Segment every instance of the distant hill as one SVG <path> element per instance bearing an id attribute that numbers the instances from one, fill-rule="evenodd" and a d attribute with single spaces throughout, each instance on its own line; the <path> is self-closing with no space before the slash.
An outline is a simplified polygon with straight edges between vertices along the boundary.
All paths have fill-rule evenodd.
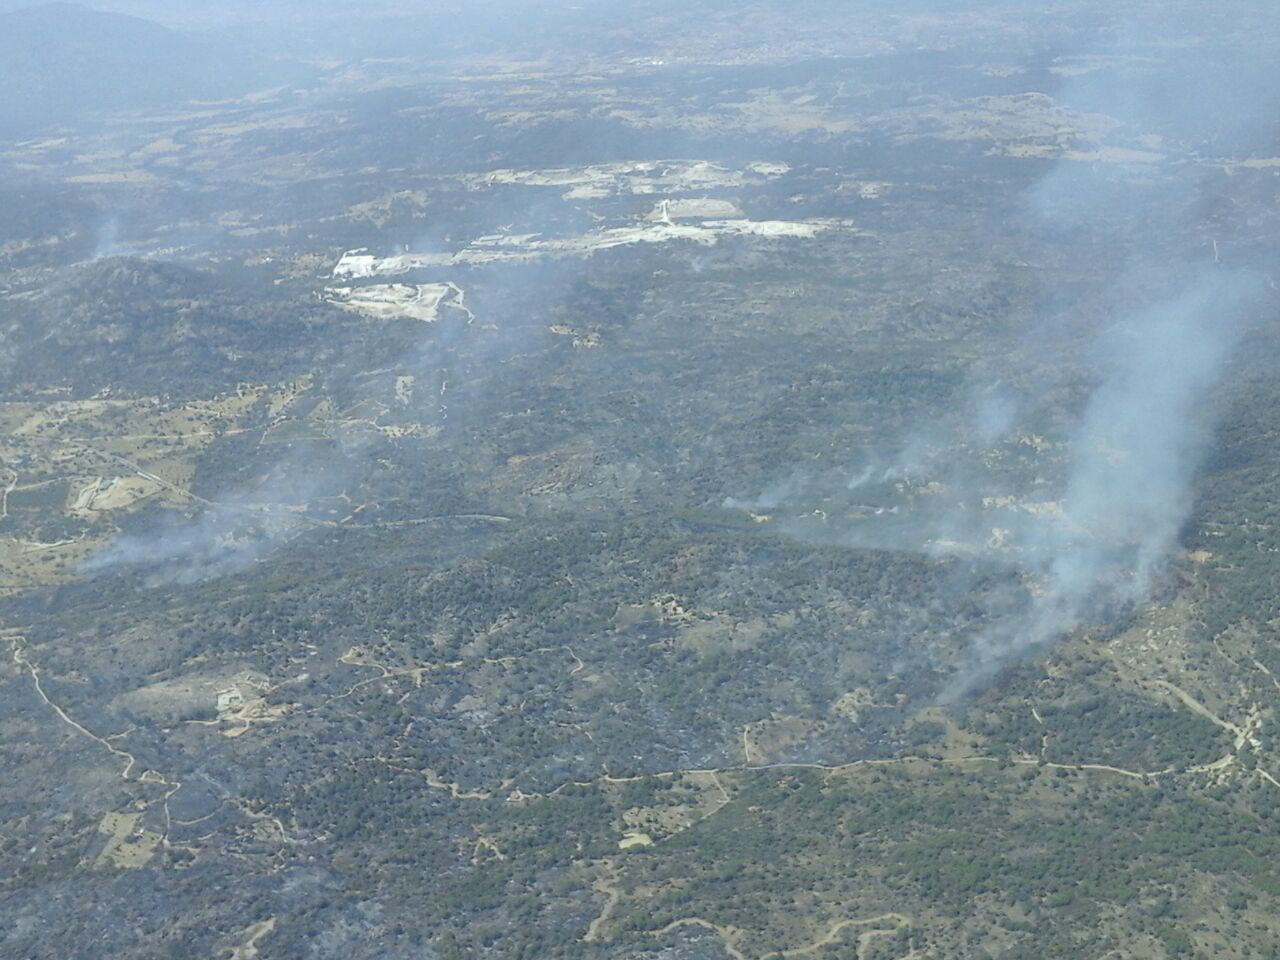
<path id="1" fill-rule="evenodd" d="M 0 85 L 7 93 L 0 101 L 0 134 L 21 133 L 59 124 L 95 111 L 158 106 L 189 99 L 227 97 L 248 91 L 264 79 L 260 66 L 244 60 L 231 51 L 189 37 L 152 22 L 119 14 L 98 12 L 77 4 L 53 3 L 0 12 Z"/>
<path id="2" fill-rule="evenodd" d="M 344 312 L 318 301 L 299 300 L 275 287 L 173 264 L 113 256 L 69 267 L 41 293 L 0 299 L 0 384 L 32 383 L 69 386 L 78 395 L 89 395 L 107 386 L 133 393 L 180 395 L 213 393 L 239 382 L 286 378 L 351 355 L 362 335 Z"/>

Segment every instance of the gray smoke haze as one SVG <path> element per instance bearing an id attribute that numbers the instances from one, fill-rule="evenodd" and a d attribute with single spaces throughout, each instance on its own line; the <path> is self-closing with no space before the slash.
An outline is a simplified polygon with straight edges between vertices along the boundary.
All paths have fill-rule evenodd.
<path id="1" fill-rule="evenodd" d="M 122 534 L 83 563 L 80 571 L 90 575 L 134 569 L 142 570 L 146 584 L 191 583 L 233 572 L 257 560 L 296 529 L 276 504 L 252 505 L 235 495 L 226 504 L 208 508 L 190 520 L 167 514 L 155 528 L 145 533 Z"/>
<path id="2" fill-rule="evenodd" d="M 1192 508 L 1195 476 L 1213 437 L 1213 390 L 1225 374 L 1244 327 L 1242 306 L 1257 281 L 1242 275 L 1206 272 L 1194 276 L 1173 297 L 1106 326 L 1082 358 L 1090 376 L 1089 391 L 1070 428 L 1053 442 L 1034 435 L 1029 424 L 1048 397 L 1012 397 L 998 391 L 973 397 L 960 414 L 915 430 L 888 452 L 868 452 L 859 464 L 836 478 L 794 472 L 752 498 L 726 498 L 723 507 L 754 512 L 775 511 L 783 529 L 801 538 L 991 562 L 1016 569 L 1027 593 L 1022 603 L 1005 603 L 987 629 L 971 639 L 969 656 L 943 692 L 943 700 L 958 697 L 1016 657 L 1044 646 L 1065 634 L 1127 611 L 1147 597 L 1177 550 L 1179 533 Z M 1029 469 L 1002 472 L 983 464 L 1011 459 L 1011 451 L 1034 465 Z"/>
<path id="3" fill-rule="evenodd" d="M 1068 473 L 1060 511 L 1043 515 L 1025 514 L 1004 544 L 1020 555 L 1020 565 L 1032 584 L 1032 605 L 1023 613 L 997 625 L 974 640 L 972 661 L 954 680 L 945 695 L 955 697 L 1020 653 L 1043 646 L 1063 634 L 1144 599 L 1177 546 L 1179 532 L 1191 510 L 1194 478 L 1210 438 L 1209 394 L 1221 378 L 1241 328 L 1237 312 L 1246 287 L 1238 280 L 1210 276 L 1192 285 L 1185 293 L 1109 330 L 1097 345 L 1103 378 L 1091 396 L 1068 447 Z"/>
<path id="4" fill-rule="evenodd" d="M 167 512 L 149 529 L 121 534 L 86 560 L 79 570 L 89 575 L 129 571 L 139 572 L 148 586 L 176 583 L 192 583 L 238 571 L 269 554 L 272 550 L 326 520 L 318 520 L 310 513 L 319 502 L 339 495 L 355 473 L 355 460 L 340 455 L 323 462 L 292 454 L 273 466 L 260 481 L 229 493 L 214 503 L 206 503 L 189 517 Z"/>
<path id="5" fill-rule="evenodd" d="M 120 241 L 119 220 L 114 217 L 109 217 L 96 232 L 94 248 L 90 258 L 95 260 L 124 255 L 130 252 L 128 246 Z"/>
<path id="6" fill-rule="evenodd" d="M 954 460 L 957 433 L 976 450 L 1014 443 L 1050 403 L 1048 385 L 1021 391 L 983 381 L 991 371 L 975 371 L 972 399 L 961 418 L 919 427 L 889 448 L 863 452 L 836 485 L 850 495 L 869 495 L 862 509 L 868 519 L 845 536 L 851 543 L 959 556 L 991 551 L 1024 572 L 1033 589 L 1032 610 L 974 640 L 974 676 L 993 670 L 1002 660 L 1088 621 L 1094 612 L 1143 598 L 1176 545 L 1209 426 L 1203 402 L 1221 375 L 1238 331 L 1232 309 L 1248 282 L 1213 273 L 1200 277 L 1152 306 L 1110 320 L 1088 357 L 1093 386 L 1076 422 L 1054 433 L 1058 459 L 1040 475 L 994 490 L 974 459 Z M 1273 104 L 1275 85 L 1252 97 L 1242 95 L 1242 80 L 1215 66 L 1212 42 L 1197 43 L 1179 58 L 1184 68 L 1176 91 L 1167 88 L 1168 72 L 1149 71 L 1143 58 L 1169 60 L 1169 52 L 1145 47 L 1143 23 L 1121 17 L 1099 23 L 1095 45 L 1077 55 L 1112 64 L 1077 75 L 1070 56 L 1054 99 L 1072 117 L 1102 117 L 1150 147 L 1141 174 L 1076 156 L 1057 163 L 1024 198 L 1024 214 L 1032 230 L 1075 229 L 1100 234 L 1119 220 L 1196 233 L 1198 223 L 1177 223 L 1166 194 L 1146 185 L 1177 172 L 1159 144 L 1191 146 L 1202 153 L 1235 148 Z M 198 516 L 118 538 L 84 567 L 93 572 L 152 565 L 190 568 L 173 577 L 193 580 L 242 568 L 299 530 L 301 511 L 327 493 L 279 488 L 269 481 L 265 489 L 234 490 Z M 453 405 L 457 376 L 446 354 L 458 331 L 446 329 L 403 362 L 423 374 L 423 392 L 440 397 L 434 414 L 455 421 L 465 412 Z M 724 500 L 725 508 L 761 511 L 788 509 L 831 486 L 795 469 L 757 495 Z M 521 210 L 494 209 L 493 223 L 523 219 L 535 228 L 553 216 L 565 216 L 559 201 L 533 191 Z M 546 278 L 530 285 L 526 266 L 523 295 L 531 301 L 559 298 L 571 280 L 546 267 Z M 502 6 L 491 4 L 473 15 L 480 34 L 510 39 L 519 29 L 492 14 Z M 345 476 L 350 468 L 339 461 L 310 460 L 288 465 L 290 473 Z M 417 249 L 441 249 L 459 243 L 442 223 L 418 240 Z M 982 507 L 990 495 L 1053 506 L 1039 511 Z M 1131 238 L 1116 241 L 1116 264 L 1142 259 Z M 1038 377 L 1056 366 L 1046 347 L 1032 362 Z M 175 6 L 171 12 L 214 16 L 207 8 Z M 255 17 L 261 8 L 238 3 L 236 17 Z M 114 249 L 119 239 L 104 229 L 99 249 Z M 291 15 L 307 16 L 314 7 L 290 3 Z M 1046 340 L 1059 336 L 1046 319 L 1039 324 Z M 944 492 L 920 491 L 935 480 Z M 325 7 L 346 17 L 348 8 Z M 345 460 L 360 460 L 357 448 Z"/>
<path id="7" fill-rule="evenodd" d="M 79 566 L 85 575 L 137 572 L 148 586 L 196 582 L 240 572 L 309 530 L 339 522 L 320 512 L 332 499 L 366 479 L 381 435 L 336 427 L 342 445 L 298 446 L 270 465 L 264 478 L 219 493 L 184 514 L 167 514 L 150 527 L 121 534 Z M 564 260 L 491 266 L 482 271 L 459 272 L 444 268 L 428 270 L 410 279 L 436 282 L 483 283 L 493 310 L 478 315 L 443 305 L 434 324 L 422 325 L 422 336 L 409 339 L 391 367 L 344 382 L 346 407 L 381 406 L 397 374 L 413 374 L 415 406 L 404 414 L 433 429 L 465 430 L 485 417 L 489 402 L 464 389 L 470 370 L 511 364 L 517 370 L 537 337 L 546 333 L 542 321 L 530 321 L 532 303 L 542 308 L 564 302 L 588 268 L 583 261 Z M 441 218 L 419 233 L 408 248 L 413 252 L 456 252 L 475 234 L 491 233 L 504 219 L 533 229 L 566 217 L 562 186 L 534 186 L 503 192 L 462 224 Z M 373 252 L 387 256 L 401 251 L 388 245 Z M 111 242 L 117 242 L 113 220 L 109 222 Z"/>
<path id="8" fill-rule="evenodd" d="M 1023 225 L 1034 235 L 1075 235 L 1112 248 L 1113 316 L 1099 323 L 1045 316 L 1032 321 L 1020 363 L 1033 374 L 1018 391 L 1002 387 L 998 370 L 974 370 L 968 403 L 910 431 L 887 449 L 861 451 L 842 482 L 794 471 L 756 497 L 727 498 L 723 507 L 748 510 L 779 509 L 783 528 L 797 536 L 852 545 L 994 561 L 1019 571 L 1027 596 L 992 613 L 990 626 L 971 639 L 969 654 L 941 695 L 945 701 L 962 695 L 1008 662 L 1075 630 L 1119 616 L 1147 598 L 1177 551 L 1179 534 L 1192 509 L 1196 475 L 1213 436 L 1212 400 L 1243 331 L 1245 301 L 1260 285 L 1247 264 L 1231 264 L 1193 211 L 1196 197 L 1211 198 L 1227 175 L 1218 167 L 1188 168 L 1187 156 L 1247 158 L 1269 141 L 1278 89 L 1273 64 L 1221 64 L 1216 44 L 1224 25 L 1187 20 L 1187 46 L 1174 63 L 1139 19 L 1122 15 L 1100 21 L 1089 48 L 1058 58 L 1065 65 L 1103 62 L 1101 69 L 1067 70 L 1053 98 L 1067 116 L 1101 125 L 1134 145 L 1133 162 L 1108 162 L 1088 143 L 1073 145 L 1022 198 Z M 988 466 L 1020 457 L 1036 464 L 1020 474 Z M 836 503 L 843 515 L 808 509 L 815 502 Z"/>
<path id="9" fill-rule="evenodd" d="M 1032 584 L 1032 601 L 1025 613 L 998 624 L 974 641 L 972 660 L 946 693 L 958 696 L 1011 658 L 1143 600 L 1177 548 L 1179 532 L 1191 511 L 1194 480 L 1212 434 L 1211 400 L 1242 331 L 1241 306 L 1257 281 L 1248 275 L 1205 267 L 1220 262 L 1215 242 L 1212 257 L 1165 265 L 1165 276 L 1191 275 L 1173 296 L 1103 329 L 1085 357 L 1099 378 L 1067 443 L 1067 471 L 1058 514 L 1024 515 L 1007 536 Z M 1183 23 L 1189 45 L 1175 72 L 1140 67 L 1142 55 L 1167 58 L 1167 52 L 1148 47 L 1153 33 L 1138 16 L 1119 16 L 1101 27 L 1096 54 L 1129 66 L 1086 73 L 1065 83 L 1055 98 L 1069 110 L 1117 121 L 1126 133 L 1155 148 L 1146 174 L 1118 176 L 1073 160 L 1060 162 L 1026 196 L 1030 220 L 1052 227 L 1068 226 L 1103 237 L 1124 221 L 1147 226 L 1116 242 L 1116 262 L 1140 264 L 1165 230 L 1192 236 L 1204 226 L 1178 212 L 1187 180 L 1165 150 L 1176 145 L 1199 154 L 1247 151 L 1267 141 L 1276 95 L 1273 65 L 1225 65 L 1214 49 L 1223 27 L 1206 16 Z M 1218 177 L 1208 174 L 1193 188 L 1209 196 Z M 1175 196 L 1149 183 L 1162 180 L 1174 184 Z"/>

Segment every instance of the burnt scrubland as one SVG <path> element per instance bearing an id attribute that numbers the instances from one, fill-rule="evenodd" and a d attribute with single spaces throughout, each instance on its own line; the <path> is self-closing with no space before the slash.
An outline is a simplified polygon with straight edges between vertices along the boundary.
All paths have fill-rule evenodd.
<path id="1" fill-rule="evenodd" d="M 530 6 L 511 24 L 481 6 L 418 51 L 426 14 L 379 10 L 347 37 L 337 10 L 169 22 L 209 58 L 279 46 L 243 89 L 175 86 L 171 101 L 95 101 L 30 120 L 0 147 L 0 865 L 0 956 L 835 958 L 1270 957 L 1280 951 L 1277 542 L 1276 138 L 1268 110 L 1278 24 L 1262 6 L 1219 16 L 1190 3 L 1115 13 L 1085 2 L 1047 13 L 996 3 L 960 11 L 924 1 L 908 9 L 642 4 L 627 21 L 595 4 L 575 13 Z"/>

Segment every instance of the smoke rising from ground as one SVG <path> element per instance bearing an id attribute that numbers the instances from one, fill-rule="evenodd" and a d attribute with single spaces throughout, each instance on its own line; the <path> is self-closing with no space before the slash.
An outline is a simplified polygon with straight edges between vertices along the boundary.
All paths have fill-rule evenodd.
<path id="1" fill-rule="evenodd" d="M 145 533 L 123 534 L 88 559 L 81 567 L 82 573 L 95 574 L 127 569 L 140 569 L 149 585 L 172 583 L 191 583 L 233 572 L 262 557 L 292 529 L 291 525 L 282 525 L 278 505 L 265 505 L 257 509 L 236 497 L 226 505 L 207 509 L 189 521 L 166 514 L 157 526 Z"/>
<path id="2" fill-rule="evenodd" d="M 512 381 L 518 383 L 533 340 L 545 333 L 545 312 L 569 298 L 573 287 L 591 269 L 581 261 L 565 261 L 488 265 L 461 273 L 442 267 L 420 277 L 435 282 L 458 280 L 468 295 L 482 284 L 486 303 L 478 317 L 465 310 L 443 308 L 435 321 L 397 343 L 398 354 L 391 364 L 369 376 L 360 371 L 345 381 L 331 370 L 323 372 L 318 394 L 332 388 L 347 393 L 340 406 L 384 408 L 397 373 L 414 378 L 412 406 L 394 410 L 429 430 L 462 432 L 484 421 L 496 399 L 479 396 L 470 381 L 472 371 L 510 365 Z M 339 422 L 336 429 L 344 444 L 339 451 L 327 444 L 300 446 L 270 465 L 265 479 L 224 491 L 186 515 L 168 514 L 151 527 L 119 535 L 80 566 L 82 574 L 139 573 L 148 585 L 195 582 L 239 572 L 320 523 L 315 515 L 325 502 L 368 478 L 378 447 L 387 441 L 382 434 Z M 552 185 L 497 191 L 491 203 L 471 210 L 464 224 L 443 217 L 418 233 L 411 246 L 412 251 L 456 251 L 473 234 L 489 233 L 505 220 L 538 230 L 574 214 L 562 198 L 563 188 Z M 423 503 L 420 512 L 430 514 L 434 505 Z M 110 242 L 117 242 L 112 219 Z"/>
<path id="3" fill-rule="evenodd" d="M 1100 24 L 1095 47 L 1079 53 L 1112 63 L 1063 80 L 1053 96 L 1073 116 L 1106 119 L 1151 148 L 1140 169 L 1089 161 L 1084 152 L 1056 162 L 1022 198 L 1021 214 L 1029 233 L 1081 238 L 1083 245 L 1110 246 L 1113 289 L 1103 293 L 1112 315 L 1102 321 L 1047 316 L 1031 321 L 1021 390 L 1003 390 L 999 370 L 975 370 L 971 402 L 907 433 L 890 451 L 860 452 L 838 495 L 836 481 L 793 472 L 755 498 L 727 499 L 726 509 L 777 509 L 784 527 L 799 536 L 866 547 L 989 560 L 1016 568 L 1028 591 L 1020 603 L 989 613 L 989 627 L 971 639 L 969 654 L 943 693 L 944 700 L 959 697 L 1009 661 L 1077 629 L 1109 620 L 1146 599 L 1177 550 L 1179 534 L 1192 508 L 1195 478 L 1212 437 L 1212 400 L 1245 325 L 1244 304 L 1257 285 L 1247 266 L 1222 258 L 1210 223 L 1194 213 L 1196 199 L 1210 200 L 1224 176 L 1219 170 L 1190 170 L 1174 156 L 1247 156 L 1266 147 L 1273 121 L 1274 68 L 1255 64 L 1228 69 L 1215 58 L 1215 28 L 1189 29 L 1189 45 L 1172 70 L 1167 53 L 1150 47 L 1141 23 L 1121 16 Z M 1018 442 L 1036 445 L 1036 465 L 1019 473 L 993 468 Z M 828 517 L 829 509 L 805 510 L 817 501 L 835 501 L 850 519 Z M 1055 427 L 1047 440 L 1034 434 L 1048 423 Z"/>
<path id="4" fill-rule="evenodd" d="M 1185 293 L 1109 330 L 1097 345 L 1104 376 L 1089 400 L 1068 448 L 1069 467 L 1060 512 L 1045 516 L 1027 515 L 1012 544 L 1020 551 L 1024 571 L 1034 584 L 1031 605 L 1020 615 L 997 625 L 974 641 L 973 659 L 947 692 L 954 697 L 992 672 L 1012 656 L 1043 646 L 1063 634 L 1145 598 L 1177 545 L 1178 534 L 1192 507 L 1193 480 L 1207 445 L 1211 424 L 1208 397 L 1222 376 L 1241 328 L 1237 315 L 1242 289 L 1238 281 L 1209 276 L 1193 284 Z"/>
<path id="5" fill-rule="evenodd" d="M 232 492 L 188 518 L 167 512 L 149 529 L 121 534 L 86 560 L 80 570 L 87 575 L 137 570 L 149 586 L 173 583 L 191 583 L 235 572 L 266 556 L 272 550 L 315 525 L 306 512 L 321 500 L 338 495 L 355 472 L 354 461 L 340 457 L 323 463 L 293 455 L 274 465 L 260 482 Z"/>
<path id="6" fill-rule="evenodd" d="M 1192 508 L 1195 476 L 1212 439 L 1214 390 L 1226 372 L 1244 327 L 1244 302 L 1256 283 L 1246 276 L 1207 271 L 1194 276 L 1170 298 L 1106 326 L 1082 357 L 1090 385 L 1070 427 L 1051 441 L 1035 435 L 1031 423 L 1053 400 L 1047 396 L 1016 396 L 994 389 L 975 396 L 959 414 L 915 430 L 888 452 L 869 452 L 837 477 L 791 473 L 753 498 L 726 498 L 724 508 L 771 513 L 784 529 L 801 538 L 995 563 L 1015 568 L 1026 588 L 1022 601 L 1003 603 L 986 630 L 970 639 L 971 652 L 942 695 L 955 699 L 1017 656 L 1040 648 L 1071 631 L 1120 614 L 1145 599 L 1176 552 L 1179 534 Z M 1040 357 L 1035 362 L 1049 367 L 1053 358 Z"/>
<path id="7" fill-rule="evenodd" d="M 1245 275 L 1205 265 L 1220 263 L 1215 242 L 1212 260 L 1165 265 L 1165 276 L 1191 275 L 1174 294 L 1104 328 L 1084 358 L 1098 378 L 1067 444 L 1067 461 L 1060 513 L 1028 517 L 1012 535 L 1033 588 L 1031 604 L 1022 615 L 997 624 L 974 641 L 972 658 L 948 692 L 957 695 L 993 672 L 1007 659 L 1142 601 L 1176 549 L 1179 533 L 1191 511 L 1194 479 L 1209 443 L 1212 426 L 1211 400 L 1242 330 L 1242 306 L 1255 281 Z M 1069 80 L 1055 96 L 1076 111 L 1115 118 L 1157 145 L 1181 142 L 1203 151 L 1239 150 L 1269 127 L 1272 84 L 1263 84 L 1261 98 L 1242 97 L 1240 85 L 1248 69 L 1225 69 L 1212 52 L 1214 31 L 1191 32 L 1197 42 L 1181 61 L 1173 90 L 1168 70 L 1128 79 L 1111 69 Z M 1026 197 L 1030 220 L 1052 228 L 1066 226 L 1105 238 L 1115 224 L 1147 224 L 1115 244 L 1116 262 L 1139 266 L 1165 230 L 1192 236 L 1203 225 L 1187 217 L 1176 193 L 1186 181 L 1163 156 L 1154 164 L 1157 179 L 1175 186 L 1154 189 L 1069 161 L 1060 162 Z M 1104 29 L 1104 55 L 1133 55 L 1142 50 L 1148 33 L 1139 21 L 1122 17 Z M 1209 176 L 1196 186 L 1208 197 L 1215 179 Z"/>

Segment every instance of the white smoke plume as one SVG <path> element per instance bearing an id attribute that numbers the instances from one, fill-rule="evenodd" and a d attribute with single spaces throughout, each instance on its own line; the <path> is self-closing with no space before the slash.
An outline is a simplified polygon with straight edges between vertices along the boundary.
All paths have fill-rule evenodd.
<path id="1" fill-rule="evenodd" d="M 1146 597 L 1174 549 L 1192 505 L 1193 482 L 1211 434 L 1210 393 L 1223 374 L 1240 331 L 1239 302 L 1245 287 L 1237 280 L 1205 276 L 1176 298 L 1112 328 L 1097 345 L 1103 376 L 1090 398 L 1068 447 L 1068 473 L 1060 512 L 1026 516 L 1013 535 L 1024 569 L 1034 583 L 1033 600 L 1026 612 L 994 627 L 975 640 L 973 660 L 954 681 L 948 694 L 957 695 L 1017 654 L 1043 646 L 1063 634 Z"/>
<path id="2" fill-rule="evenodd" d="M 894 454 L 866 453 L 842 485 L 861 501 L 849 506 L 830 479 L 790 477 L 755 500 L 725 500 L 726 508 L 786 504 L 788 529 L 800 536 L 868 547 L 987 559 L 1014 567 L 1028 590 L 1021 603 L 994 612 L 942 696 L 959 697 L 1009 661 L 1082 627 L 1107 621 L 1147 598 L 1177 550 L 1179 535 L 1192 509 L 1196 476 L 1212 436 L 1214 395 L 1246 325 L 1245 307 L 1257 285 L 1246 264 L 1235 265 L 1212 243 L 1192 200 L 1213 198 L 1227 178 L 1220 169 L 1193 169 L 1187 158 L 1264 150 L 1274 116 L 1275 84 L 1262 84 L 1255 98 L 1244 93 L 1240 71 L 1225 69 L 1215 50 L 1213 24 L 1188 25 L 1189 48 L 1174 60 L 1158 48 L 1164 33 L 1121 13 L 1100 23 L 1093 46 L 1079 54 L 1130 66 L 1090 71 L 1064 81 L 1053 97 L 1069 115 L 1108 118 L 1123 135 L 1165 151 L 1146 155 L 1141 173 L 1089 160 L 1085 149 L 1056 162 L 1023 197 L 1021 227 L 1030 235 L 1112 249 L 1109 279 L 1125 287 L 1103 297 L 1113 312 L 1104 323 L 1039 318 L 1024 349 L 1031 362 L 1017 391 L 1003 392 L 998 371 L 974 369 L 975 400 L 907 433 Z M 984 454 L 1002 455 L 1020 438 L 1036 444 L 1039 472 L 1012 477 L 984 469 Z M 801 506 L 824 496 L 849 511 L 850 520 L 823 515 L 819 526 Z M 1155 275 L 1163 277 L 1164 294 L 1135 296 Z M 1035 436 L 1035 418 L 1054 427 L 1049 437 Z"/>
<path id="3" fill-rule="evenodd" d="M 191 517 L 167 512 L 151 528 L 121 534 L 88 558 L 79 569 L 89 575 L 130 571 L 140 574 L 149 587 L 169 583 L 193 583 L 239 571 L 320 522 L 308 514 L 319 502 L 340 492 L 355 473 L 355 461 L 337 457 L 322 463 L 295 455 L 278 462 L 260 482 L 228 493 L 215 503 L 202 504 Z"/>

